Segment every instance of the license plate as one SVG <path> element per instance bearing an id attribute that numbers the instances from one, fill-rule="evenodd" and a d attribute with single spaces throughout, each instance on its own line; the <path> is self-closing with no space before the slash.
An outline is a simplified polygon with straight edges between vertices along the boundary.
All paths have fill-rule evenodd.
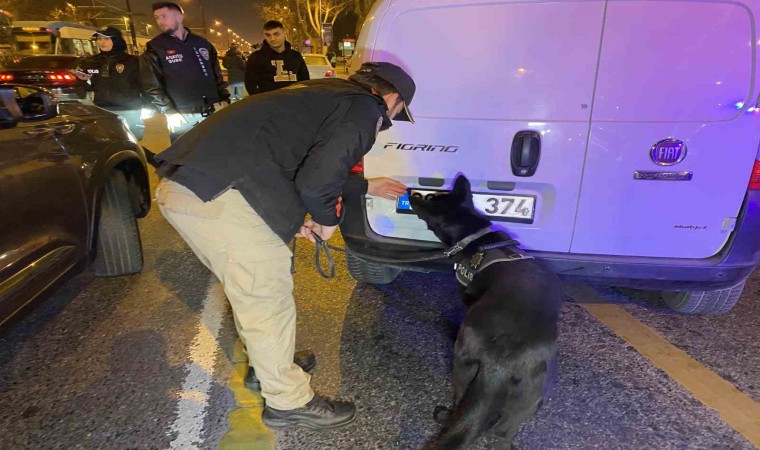
<path id="1" fill-rule="evenodd" d="M 533 223 L 535 211 L 536 196 L 508 195 L 485 193 L 472 193 L 474 207 L 480 212 L 493 220 L 524 223 Z M 396 209 L 396 213 L 407 214 L 414 214 L 409 201 L 410 195 L 426 198 L 430 198 L 433 196 L 447 193 L 447 191 L 422 190 L 412 189 L 410 192 L 398 198 Z"/>

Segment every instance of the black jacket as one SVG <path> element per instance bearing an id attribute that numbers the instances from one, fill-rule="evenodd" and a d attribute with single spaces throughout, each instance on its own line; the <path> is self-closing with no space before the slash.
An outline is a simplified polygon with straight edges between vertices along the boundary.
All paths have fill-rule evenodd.
<path id="1" fill-rule="evenodd" d="M 227 70 L 228 80 L 229 83 L 234 83 L 245 82 L 246 63 L 238 51 L 228 50 L 223 59 L 223 64 Z"/>
<path id="2" fill-rule="evenodd" d="M 252 207 L 285 243 L 293 238 L 308 212 L 316 223 L 328 226 L 338 225 L 342 216 L 340 197 L 348 173 L 371 148 L 379 131 L 391 126 L 384 100 L 354 82 L 337 79 L 326 79 L 307 82 L 273 92 L 247 98 L 217 112 L 179 138 L 171 147 L 156 157 L 161 164 L 158 174 L 182 183 L 205 201 L 209 201 L 229 187 L 237 188 Z"/>
<path id="3" fill-rule="evenodd" d="M 220 67 L 216 49 L 205 39 L 187 30 L 184 42 L 165 32 L 148 42 L 141 60 L 141 71 L 143 88 L 158 112 L 200 113 L 207 105 L 230 99 Z"/>
<path id="4" fill-rule="evenodd" d="M 142 91 L 141 87 L 139 57 L 127 54 L 123 51 L 112 50 L 88 57 L 80 61 L 78 70 L 92 75 L 87 89 L 94 92 L 94 101 L 95 105 L 112 110 L 136 110 L 142 108 Z"/>
<path id="5" fill-rule="evenodd" d="M 289 86 L 298 81 L 310 80 L 309 72 L 305 62 L 300 52 L 293 50 L 290 43 L 285 43 L 286 50 L 281 53 L 274 51 L 265 40 L 260 49 L 252 54 L 249 58 L 246 65 L 245 84 L 246 89 L 250 95 L 267 92 Z M 281 71 L 278 75 L 278 67 Z"/>

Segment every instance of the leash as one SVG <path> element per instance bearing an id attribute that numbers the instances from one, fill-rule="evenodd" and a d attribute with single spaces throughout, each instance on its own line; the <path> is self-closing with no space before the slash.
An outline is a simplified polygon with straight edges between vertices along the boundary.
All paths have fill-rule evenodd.
<path id="1" fill-rule="evenodd" d="M 492 232 L 490 229 L 483 229 L 467 237 L 450 248 L 446 250 L 438 250 L 427 252 L 417 252 L 411 253 L 409 257 L 402 257 L 386 258 L 374 256 L 363 258 L 369 261 L 392 264 L 407 263 L 426 262 L 444 259 L 449 259 L 456 254 L 464 250 L 470 243 L 483 236 Z M 319 274 L 325 279 L 329 280 L 334 278 L 336 273 L 334 257 L 332 251 L 346 253 L 346 249 L 330 245 L 317 234 L 312 232 L 316 242 L 314 257 L 314 263 Z M 483 246 L 479 249 L 487 250 L 515 245 L 519 245 L 519 242 L 515 240 L 509 240 Z M 295 265 L 296 239 L 294 239 L 292 251 L 294 256 L 291 259 L 291 273 L 295 273 Z M 322 266 L 322 257 L 323 253 L 327 261 L 328 270 L 326 273 Z"/>

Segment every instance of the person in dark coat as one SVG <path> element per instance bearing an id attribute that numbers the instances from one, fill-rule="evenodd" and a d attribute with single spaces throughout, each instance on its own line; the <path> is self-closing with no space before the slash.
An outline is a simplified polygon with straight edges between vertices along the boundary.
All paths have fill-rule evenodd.
<path id="1" fill-rule="evenodd" d="M 229 86 L 230 98 L 234 101 L 240 100 L 247 95 L 244 84 L 246 68 L 246 63 L 235 44 L 226 52 L 222 62 L 227 71 L 227 75 Z"/>
<path id="2" fill-rule="evenodd" d="M 293 49 L 291 45 L 286 39 L 286 35 L 283 24 L 277 21 L 268 21 L 264 26 L 264 32 L 265 40 L 261 43 L 261 48 L 252 54 L 249 58 L 246 65 L 245 86 L 250 96 L 286 87 L 300 81 L 310 80 L 308 68 L 301 53 Z"/>
<path id="3" fill-rule="evenodd" d="M 127 44 L 118 28 L 106 27 L 93 35 L 100 49 L 100 53 L 81 60 L 75 74 L 79 79 L 88 81 L 87 89 L 95 94 L 93 100 L 95 105 L 116 113 L 123 117 L 127 122 L 131 131 L 138 139 L 142 139 L 144 132 L 144 125 L 141 119 L 141 111 L 143 104 L 143 98 L 140 77 L 139 57 L 127 53 Z"/>
<path id="4" fill-rule="evenodd" d="M 156 111 L 165 114 L 172 142 L 180 136 L 212 113 L 229 104 L 229 93 L 223 77 L 215 47 L 206 39 L 193 33 L 183 25 L 184 16 L 182 8 L 174 2 L 158 2 L 153 4 L 154 17 L 162 33 L 147 43 L 145 51 L 141 59 L 141 73 L 143 87 Z"/>
<path id="5" fill-rule="evenodd" d="M 342 190 L 351 168 L 371 149 L 379 132 L 392 126 L 391 119 L 413 121 L 407 107 L 417 89 L 411 77 L 399 67 L 389 63 L 366 63 L 350 80 L 332 79 L 314 80 L 248 98 L 218 112 L 178 139 L 171 147 L 156 157 L 160 165 L 157 172 L 163 179 L 157 189 L 156 202 L 167 221 L 174 226 L 200 260 L 220 279 L 232 309 L 238 333 L 246 348 L 250 366 L 245 386 L 259 386 L 267 403 L 262 416 L 265 424 L 272 428 L 305 427 L 311 429 L 329 429 L 352 422 L 357 411 L 352 403 L 325 399 L 312 391 L 306 371 L 316 365 L 316 357 L 310 351 L 295 353 L 296 312 L 293 295 L 293 279 L 290 271 L 292 254 L 287 243 L 295 237 L 329 240 L 343 217 Z M 368 194 L 381 196 L 406 192 L 403 185 L 383 178 L 368 182 Z"/>

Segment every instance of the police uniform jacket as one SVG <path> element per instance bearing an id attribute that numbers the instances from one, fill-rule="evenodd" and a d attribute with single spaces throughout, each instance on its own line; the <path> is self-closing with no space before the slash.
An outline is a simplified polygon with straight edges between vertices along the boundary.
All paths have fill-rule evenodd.
<path id="1" fill-rule="evenodd" d="M 325 79 L 304 82 L 279 90 L 247 98 L 215 113 L 183 135 L 168 149 L 157 156 L 160 163 L 159 174 L 182 184 L 207 202 L 230 188 L 238 189 L 250 205 L 284 242 L 292 240 L 308 212 L 318 224 L 329 226 L 337 225 L 342 217 L 341 193 L 348 173 L 373 146 L 378 132 L 391 126 L 385 101 L 356 83 L 338 79 Z"/>
<path id="2" fill-rule="evenodd" d="M 127 54 L 123 51 L 113 50 L 109 52 L 103 52 L 86 58 L 81 61 L 78 69 L 92 76 L 88 85 L 87 89 L 94 92 L 94 104 L 100 107 L 111 110 L 139 110 L 142 106 L 142 92 L 140 78 L 139 57 Z"/>
<path id="3" fill-rule="evenodd" d="M 260 49 L 252 54 L 246 63 L 245 86 L 248 93 L 252 95 L 267 92 L 288 86 L 300 81 L 310 80 L 308 68 L 300 52 L 293 50 L 289 42 L 285 42 L 286 49 L 281 53 L 273 50 L 265 40 Z"/>
<path id="4" fill-rule="evenodd" d="M 162 112 L 201 113 L 210 105 L 230 99 L 219 63 L 217 52 L 210 42 L 186 29 L 187 34 L 183 41 L 165 32 L 149 41 L 142 57 L 142 81 L 143 87 L 157 111 Z"/>

